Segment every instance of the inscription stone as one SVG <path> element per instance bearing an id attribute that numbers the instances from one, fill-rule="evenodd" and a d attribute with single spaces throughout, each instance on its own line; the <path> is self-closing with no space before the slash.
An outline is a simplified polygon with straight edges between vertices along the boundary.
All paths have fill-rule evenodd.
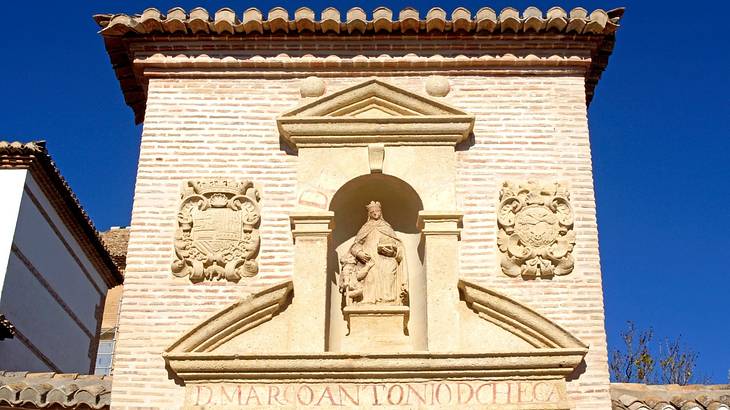
<path id="1" fill-rule="evenodd" d="M 462 380 L 457 381 L 362 383 L 222 383 L 190 384 L 186 386 L 186 409 L 223 409 L 232 406 L 249 406 L 257 408 L 322 408 L 362 406 L 366 407 L 413 408 L 421 406 L 438 406 L 444 408 L 519 409 L 561 409 L 569 408 L 564 382 L 558 380 L 518 381 Z"/>

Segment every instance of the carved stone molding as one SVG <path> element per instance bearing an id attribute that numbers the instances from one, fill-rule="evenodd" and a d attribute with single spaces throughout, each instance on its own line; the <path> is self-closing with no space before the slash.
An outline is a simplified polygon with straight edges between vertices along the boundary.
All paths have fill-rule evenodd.
<path id="1" fill-rule="evenodd" d="M 572 253 L 575 243 L 575 233 L 573 229 L 574 217 L 566 187 L 562 183 L 541 184 L 530 181 L 526 183 L 505 182 L 500 193 L 500 201 L 498 209 L 498 245 L 502 254 L 501 267 L 504 274 L 514 277 L 521 276 L 526 279 L 539 278 L 551 278 L 555 275 L 566 275 L 574 270 L 574 260 Z"/>
<path id="2" fill-rule="evenodd" d="M 531 345 L 538 349 L 567 349 L 573 351 L 580 351 L 585 355 L 589 347 L 558 325 L 528 307 L 497 292 L 460 278 L 458 286 L 462 298 L 469 308 L 475 312 L 482 318 L 500 327 L 524 340 Z"/>
<path id="3" fill-rule="evenodd" d="M 167 349 L 165 354 L 210 352 L 239 335 L 271 319 L 282 311 L 287 304 L 293 290 L 293 285 L 291 281 L 286 281 L 252 294 L 245 298 L 234 303 L 210 317 L 183 335 Z"/>
<path id="4" fill-rule="evenodd" d="M 421 210 L 418 214 L 417 224 L 422 230 L 423 235 L 450 235 L 455 236 L 460 239 L 462 221 L 463 219 L 463 213 L 455 211 L 427 211 Z"/>
<path id="5" fill-rule="evenodd" d="M 288 382 L 314 381 L 345 382 L 356 382 L 364 380 L 421 380 L 431 378 L 447 379 L 453 378 L 564 378 L 571 374 L 584 358 L 585 349 L 560 349 L 539 349 L 532 351 L 476 353 L 452 352 L 441 353 L 411 352 L 383 354 L 322 352 L 293 355 L 288 353 L 262 355 L 254 353 L 218 355 L 214 353 L 188 353 L 166 352 L 163 356 L 172 370 L 183 382 L 221 381 Z"/>
<path id="6" fill-rule="evenodd" d="M 206 280 L 226 280 L 237 283 L 242 277 L 251 277 L 258 273 L 257 259 L 260 244 L 259 231 L 260 213 L 259 194 L 251 181 L 219 180 L 192 180 L 187 182 L 181 196 L 175 242 L 175 258 L 171 267 L 173 274 L 178 277 L 189 277 L 192 282 L 200 282 Z"/>
<path id="7" fill-rule="evenodd" d="M 424 391 L 422 383 L 431 383 L 441 390 L 472 391 L 466 394 L 434 394 L 438 399 L 432 403 L 443 409 L 482 408 L 496 408 L 508 410 L 565 410 L 575 408 L 567 398 L 565 379 L 574 374 L 584 360 L 588 347 L 558 325 L 524 305 L 503 295 L 461 279 L 458 286 L 466 305 L 484 319 L 529 343 L 526 350 L 524 346 L 495 350 L 476 348 L 453 351 L 406 351 L 390 348 L 372 350 L 372 343 L 359 345 L 355 350 L 342 352 L 306 351 L 293 353 L 289 350 L 261 352 L 257 350 L 260 343 L 275 342 L 282 336 L 275 331 L 284 327 L 265 327 L 277 321 L 297 321 L 298 315 L 291 315 L 291 306 L 282 311 L 290 300 L 296 302 L 291 282 L 282 283 L 256 293 L 220 311 L 184 335 L 163 353 L 168 368 L 186 388 L 185 409 L 212 408 L 247 408 L 249 402 L 235 401 L 236 391 L 251 394 L 291 391 L 296 402 L 299 392 L 307 394 L 297 407 L 308 406 L 309 398 L 324 397 L 328 391 L 352 391 L 355 404 L 368 408 L 384 404 L 373 385 L 378 384 L 385 393 L 402 389 L 416 392 Z M 480 332 L 481 319 L 471 323 L 470 332 Z M 389 306 L 392 314 L 404 314 L 405 307 Z M 428 403 L 413 400 L 411 408 L 425 408 Z M 391 322 L 401 331 L 403 323 L 400 319 Z M 266 385 L 259 392 L 253 391 L 255 385 Z M 252 338 L 247 341 L 245 333 L 251 331 Z M 348 313 L 369 313 L 364 311 Z"/>
<path id="8" fill-rule="evenodd" d="M 165 351 L 163 356 L 173 372 L 185 383 L 221 381 L 282 382 L 322 381 L 333 382 L 360 382 L 370 380 L 402 380 L 478 378 L 562 379 L 573 373 L 588 351 L 588 347 L 561 327 L 528 307 L 503 295 L 465 280 L 459 280 L 458 287 L 465 303 L 482 318 L 527 341 L 535 349 L 508 351 L 399 352 L 302 352 L 295 354 L 288 352 L 259 353 L 243 350 L 230 353 L 218 350 L 226 343 L 237 343 L 234 338 L 273 319 L 284 309 L 291 297 L 293 291 L 291 282 L 282 283 L 260 291 L 221 310 L 182 336 Z"/>
<path id="9" fill-rule="evenodd" d="M 467 139 L 474 125 L 474 116 L 461 110 L 429 97 L 419 95 L 376 79 L 371 79 L 323 97 L 317 98 L 283 114 L 277 120 L 278 126 L 283 142 L 294 150 L 304 147 L 365 146 L 374 143 L 389 145 L 455 145 Z"/>
<path id="10" fill-rule="evenodd" d="M 290 214 L 290 219 L 292 231 L 292 236 L 295 241 L 300 237 L 310 238 L 315 237 L 322 237 L 327 238 L 331 234 L 333 225 L 334 213 L 330 211 L 322 211 L 318 212 L 294 212 Z"/>

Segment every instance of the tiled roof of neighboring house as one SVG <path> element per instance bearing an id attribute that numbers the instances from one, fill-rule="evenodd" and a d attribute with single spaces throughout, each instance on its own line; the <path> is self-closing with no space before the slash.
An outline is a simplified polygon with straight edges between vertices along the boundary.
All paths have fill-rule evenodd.
<path id="1" fill-rule="evenodd" d="M 0 168 L 29 169 L 55 209 L 86 252 L 104 278 L 108 286 L 112 287 L 122 283 L 123 277 L 103 243 L 96 229 L 67 182 L 63 177 L 50 156 L 43 141 L 38 141 L 26 143 L 0 141 Z"/>
<path id="2" fill-rule="evenodd" d="M 15 333 L 15 328 L 12 324 L 4 315 L 0 313 L 0 341 L 7 338 L 11 338 Z"/>
<path id="3" fill-rule="evenodd" d="M 101 237 L 106 247 L 119 269 L 123 272 L 126 267 L 126 258 L 130 229 L 127 227 L 114 227 L 109 230 L 101 233 Z"/>
<path id="4" fill-rule="evenodd" d="M 686 386 L 672 385 L 650 385 L 623 383 L 611 383 L 612 410 L 730 410 L 730 385 L 690 385 Z"/>
<path id="5" fill-rule="evenodd" d="M 587 75 L 586 88 L 587 102 L 591 100 L 596 84 L 607 63 L 615 42 L 615 33 L 625 9 L 621 8 L 606 11 L 599 9 L 591 11 L 578 7 L 568 11 L 556 6 L 544 11 L 533 6 L 521 11 L 509 6 L 498 12 L 486 6 L 473 13 L 464 7 L 455 8 L 450 14 L 440 8 L 432 8 L 423 16 L 415 9 L 408 7 L 397 13 L 385 7 L 378 7 L 369 15 L 361 8 L 355 7 L 344 13 L 331 7 L 319 12 L 319 19 L 312 9 L 305 7 L 298 8 L 293 14 L 281 7 L 276 7 L 265 13 L 255 8 L 249 8 L 240 14 L 227 7 L 211 13 L 203 8 L 194 8 L 188 12 L 178 6 L 165 13 L 151 7 L 140 14 L 100 14 L 93 17 L 101 29 L 107 50 L 119 80 L 127 103 L 134 110 L 137 123 L 143 121 L 146 102 L 146 83 L 136 77 L 130 43 L 136 39 L 155 41 L 176 41 L 183 37 L 187 39 L 228 39 L 247 38 L 267 40 L 289 38 L 297 41 L 319 35 L 331 40 L 354 35 L 355 40 L 373 36 L 403 36 L 420 39 L 475 40 L 500 40 L 549 38 L 559 41 L 580 39 L 595 43 L 591 48 L 591 66 Z M 439 56 L 428 56 L 431 62 Z M 340 64 L 332 61 L 324 61 L 328 64 Z M 252 59 L 249 63 L 260 63 Z"/>
<path id="6" fill-rule="evenodd" d="M 0 371 L 0 406 L 25 408 L 100 409 L 108 409 L 110 402 L 112 377 L 106 376 L 48 373 L 8 372 Z"/>

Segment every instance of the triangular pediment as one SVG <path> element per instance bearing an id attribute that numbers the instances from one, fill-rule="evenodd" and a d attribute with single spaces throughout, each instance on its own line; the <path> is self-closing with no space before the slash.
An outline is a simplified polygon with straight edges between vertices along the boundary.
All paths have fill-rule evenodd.
<path id="1" fill-rule="evenodd" d="M 371 79 L 366 81 L 312 101 L 283 114 L 280 118 L 299 117 L 341 117 L 354 116 L 363 109 L 380 109 L 384 112 L 389 112 L 394 116 L 469 116 L 469 114 L 459 109 L 432 98 L 420 95 L 377 79 Z"/>
<path id="2" fill-rule="evenodd" d="M 467 138 L 473 129 L 474 116 L 436 99 L 415 93 L 377 79 L 371 79 L 358 84 L 308 102 L 281 115 L 277 120 L 282 139 L 294 149 L 309 146 L 365 145 L 369 143 L 435 145 L 456 144 Z"/>
<path id="3" fill-rule="evenodd" d="M 330 117 L 343 117 L 366 118 L 380 118 L 422 115 L 419 113 L 408 109 L 376 96 L 372 96 L 360 102 L 349 105 L 329 114 Z"/>

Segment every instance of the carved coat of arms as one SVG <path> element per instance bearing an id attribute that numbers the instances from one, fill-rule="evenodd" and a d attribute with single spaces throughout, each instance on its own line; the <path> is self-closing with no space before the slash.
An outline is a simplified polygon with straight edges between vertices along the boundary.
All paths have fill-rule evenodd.
<path id="1" fill-rule="evenodd" d="M 498 209 L 498 245 L 502 254 L 501 267 L 504 274 L 514 277 L 521 276 L 525 278 L 550 278 L 556 275 L 565 275 L 571 273 L 575 267 L 572 253 L 575 243 L 575 233 L 573 229 L 574 218 L 572 208 L 569 202 L 569 194 L 564 185 L 557 183 L 542 185 L 532 181 L 525 184 L 504 183 L 500 195 L 500 203 Z"/>
<path id="2" fill-rule="evenodd" d="M 260 220 L 259 194 L 250 181 L 219 180 L 194 180 L 187 183 L 181 196 L 174 250 L 175 258 L 172 264 L 172 273 L 178 277 L 188 276 L 192 282 L 200 282 L 206 280 L 226 280 L 237 283 L 242 277 L 250 277 L 259 273 L 256 258 L 258 254 L 260 241 L 258 228 Z"/>

